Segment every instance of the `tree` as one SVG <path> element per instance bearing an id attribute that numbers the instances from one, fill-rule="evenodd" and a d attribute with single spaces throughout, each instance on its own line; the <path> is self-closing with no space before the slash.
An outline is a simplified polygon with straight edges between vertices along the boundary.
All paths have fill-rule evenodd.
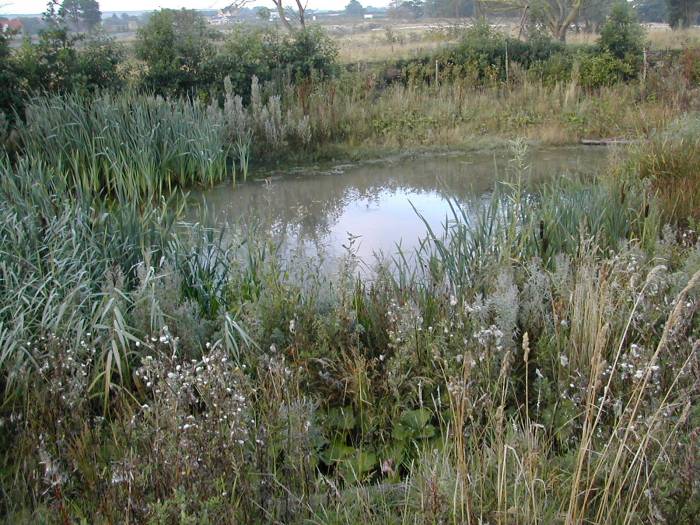
<path id="1" fill-rule="evenodd" d="M 259 19 L 266 22 L 270 20 L 271 16 L 271 12 L 269 8 L 262 6 L 264 7 L 260 7 L 256 10 L 256 14 Z"/>
<path id="2" fill-rule="evenodd" d="M 365 10 L 361 3 L 357 0 L 351 0 L 345 8 L 345 14 L 350 17 L 359 18 L 364 15 Z"/>
<path id="3" fill-rule="evenodd" d="M 50 30 L 41 31 L 38 44 L 34 45 L 27 39 L 15 55 L 15 62 L 25 91 L 30 92 L 48 91 L 53 92 L 64 92 L 73 90 L 76 86 L 79 75 L 78 53 L 76 47 L 77 42 L 81 40 L 81 36 L 71 35 L 65 27 L 50 26 Z"/>
<path id="4" fill-rule="evenodd" d="M 394 15 L 400 17 L 420 18 L 425 15 L 425 2 L 422 0 L 407 0 L 400 3 L 397 7 L 393 8 Z"/>
<path id="5" fill-rule="evenodd" d="M 184 9 L 180 10 L 163 9 L 152 14 L 146 25 L 138 30 L 135 48 L 136 56 L 148 65 L 148 72 L 145 78 L 146 86 L 160 93 L 184 95 L 192 93 L 197 86 L 207 82 L 207 64 L 214 54 L 214 48 L 211 41 L 213 34 L 205 20 L 196 11 Z"/>
<path id="6" fill-rule="evenodd" d="M 286 9 L 283 5 L 283 0 L 271 0 L 275 6 L 283 24 L 290 33 L 294 33 L 295 29 L 287 18 L 286 13 Z M 295 0 L 297 7 L 296 15 L 302 30 L 306 29 L 305 16 L 308 3 L 308 0 Z"/>
<path id="7" fill-rule="evenodd" d="M 435 17 L 458 18 L 474 16 L 475 12 L 475 4 L 474 0 L 427 0 L 425 10 L 427 15 Z"/>
<path id="8" fill-rule="evenodd" d="M 614 0 L 590 0 L 581 9 L 580 18 L 583 22 L 583 29 L 588 32 L 598 33 L 605 22 L 610 13 L 612 4 L 614 4 Z"/>
<path id="9" fill-rule="evenodd" d="M 667 19 L 667 4 L 666 0 L 633 0 L 633 6 L 637 13 L 640 21 L 658 23 L 665 22 Z"/>
<path id="10" fill-rule="evenodd" d="M 602 29 L 599 44 L 601 48 L 619 59 L 631 62 L 639 58 L 643 54 L 644 38 L 644 31 L 639 23 L 634 10 L 627 0 L 618 0 L 612 5 L 611 12 Z"/>
<path id="11" fill-rule="evenodd" d="M 236 0 L 225 7 L 221 10 L 225 13 L 230 13 L 232 14 L 238 11 L 252 0 Z"/>
<path id="12" fill-rule="evenodd" d="M 95 0 L 64 0 L 58 10 L 58 17 L 72 29 L 78 32 L 89 31 L 95 28 L 101 22 L 101 14 L 98 2 Z"/>
<path id="13" fill-rule="evenodd" d="M 486 0 L 487 4 L 493 9 L 501 11 L 521 13 L 524 20 L 527 16 L 532 21 L 541 25 L 548 30 L 553 37 L 563 42 L 571 26 L 576 23 L 583 9 L 598 0 Z"/>
<path id="14" fill-rule="evenodd" d="M 667 0 L 668 23 L 674 28 L 682 28 L 689 27 L 694 24 L 697 19 L 700 12 L 700 0 Z"/>

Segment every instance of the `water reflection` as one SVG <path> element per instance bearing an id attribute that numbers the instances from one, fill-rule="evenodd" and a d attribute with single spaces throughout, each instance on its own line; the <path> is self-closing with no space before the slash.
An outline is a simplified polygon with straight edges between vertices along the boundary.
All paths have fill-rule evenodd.
<path id="1" fill-rule="evenodd" d="M 496 181 L 508 179 L 510 171 L 507 153 L 482 152 L 462 155 L 424 156 L 400 160 L 366 163 L 324 173 L 300 173 L 242 184 L 235 187 L 224 185 L 194 196 L 195 201 L 206 202 L 209 219 L 219 223 L 246 223 L 254 220 L 261 227 L 279 239 L 284 251 L 297 250 L 309 256 L 324 254 L 331 262 L 346 251 L 349 236 L 355 236 L 354 249 L 359 257 L 366 262 L 372 261 L 375 254 L 393 255 L 399 242 L 408 252 L 427 234 L 425 225 L 416 212 L 420 213 L 431 228 L 440 229 L 450 212 L 448 198 L 464 204 L 487 198 Z M 526 183 L 531 184 L 565 174 L 578 173 L 593 173 L 605 162 L 606 150 L 594 148 L 558 148 L 540 150 L 530 153 Z"/>

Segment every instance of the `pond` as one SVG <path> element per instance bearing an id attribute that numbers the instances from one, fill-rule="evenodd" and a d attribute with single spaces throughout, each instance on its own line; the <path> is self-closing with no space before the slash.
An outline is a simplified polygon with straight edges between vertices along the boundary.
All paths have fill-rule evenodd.
<path id="1" fill-rule="evenodd" d="M 453 200 L 465 206 L 475 206 L 480 201 L 488 199 L 496 182 L 507 180 L 513 170 L 508 151 L 482 152 L 396 158 L 335 167 L 325 170 L 317 168 L 302 169 L 258 179 L 237 185 L 222 185 L 192 196 L 197 204 L 206 203 L 208 218 L 216 223 L 253 223 L 279 240 L 283 253 L 298 252 L 310 257 L 322 257 L 331 264 L 350 249 L 365 263 L 371 264 L 377 255 L 390 256 L 396 254 L 398 247 L 410 254 L 427 232 L 425 222 L 438 231 L 451 213 L 448 200 Z M 560 147 L 531 150 L 527 157 L 526 184 L 532 186 L 557 177 L 576 174 L 593 175 L 605 164 L 608 154 L 606 148 L 586 147 Z"/>

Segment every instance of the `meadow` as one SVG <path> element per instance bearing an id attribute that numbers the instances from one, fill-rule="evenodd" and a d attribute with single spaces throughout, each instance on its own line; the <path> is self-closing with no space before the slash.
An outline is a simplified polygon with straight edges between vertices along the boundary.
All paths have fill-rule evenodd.
<path id="1" fill-rule="evenodd" d="M 696 52 L 686 46 L 670 59 L 628 79 L 607 51 L 530 62 L 457 61 L 475 47 L 500 54 L 501 35 L 471 33 L 434 79 L 434 54 L 420 60 L 305 75 L 230 77 L 190 98 L 175 91 L 156 93 L 129 83 L 124 89 L 33 93 L 5 123 L 0 173 L 0 512 L 7 523 L 598 523 L 693 523 L 700 509 L 700 315 L 700 171 L 700 115 Z M 254 228 L 186 220 L 187 191 L 220 183 L 243 184 L 257 170 L 325 159 L 352 159 L 404 150 L 471 149 L 505 147 L 512 162 L 474 215 L 455 202 L 444 230 L 431 230 L 414 254 L 403 254 L 375 266 L 371 278 L 357 276 L 358 261 L 350 246 L 337 274 L 319 272 L 319 261 L 281 257 L 272 241 Z M 626 138 L 629 142 L 595 178 L 558 177 L 534 190 L 525 187 L 528 149 L 541 144 L 568 144 L 589 138 Z M 272 51 L 292 54 L 297 43 L 274 43 Z M 193 84 L 179 76 L 167 88 Z"/>

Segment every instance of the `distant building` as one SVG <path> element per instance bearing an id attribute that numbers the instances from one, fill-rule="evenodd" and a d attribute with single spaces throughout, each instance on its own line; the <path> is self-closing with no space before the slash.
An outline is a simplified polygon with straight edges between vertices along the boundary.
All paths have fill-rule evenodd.
<path id="1" fill-rule="evenodd" d="M 374 15 L 372 14 L 365 14 L 363 15 L 365 20 L 370 20 L 374 18 Z"/>
<path id="2" fill-rule="evenodd" d="M 221 10 L 214 16 L 209 19 L 209 23 L 212 25 L 219 26 L 228 25 L 234 23 L 236 19 L 233 15 L 228 12 Z"/>
<path id="3" fill-rule="evenodd" d="M 15 19 L 10 20 L 2 18 L 0 18 L 0 31 L 3 33 L 15 32 L 18 33 L 22 32 L 23 28 L 23 24 L 19 20 Z"/>

